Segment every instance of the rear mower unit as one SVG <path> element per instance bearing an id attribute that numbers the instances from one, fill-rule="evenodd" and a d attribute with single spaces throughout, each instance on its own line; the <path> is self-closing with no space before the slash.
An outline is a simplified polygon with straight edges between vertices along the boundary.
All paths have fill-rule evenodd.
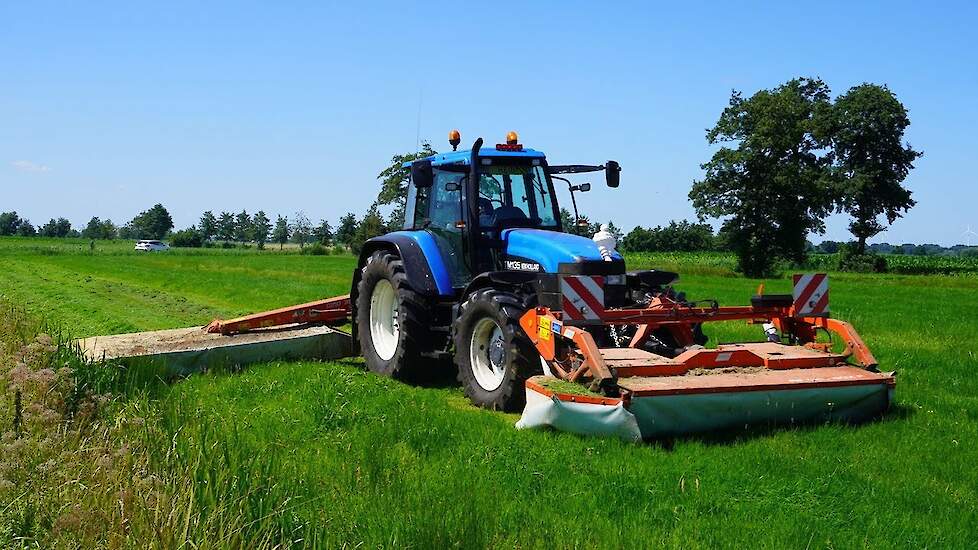
<path id="1" fill-rule="evenodd" d="M 810 421 L 820 419 L 860 420 L 882 413 L 893 399 L 894 375 L 878 372 L 875 358 L 849 323 L 828 318 L 828 280 L 823 274 L 796 276 L 794 295 L 765 295 L 759 291 L 749 306 L 721 307 L 715 303 L 691 303 L 671 288 L 678 275 L 659 271 L 627 272 L 613 236 L 603 230 L 590 239 L 570 234 L 562 224 L 553 182 L 566 182 L 576 216 L 575 193 L 590 191 L 590 183 L 575 185 L 560 175 L 603 171 L 608 187 L 618 187 L 620 167 L 614 160 L 602 165 L 549 165 L 543 152 L 523 148 L 514 132 L 493 148 L 484 148 L 480 137 L 469 151 L 457 151 L 459 133 L 449 133 L 453 150 L 403 165 L 410 172 L 404 228 L 364 243 L 349 295 L 210 324 L 207 331 L 228 334 L 285 324 L 306 323 L 337 325 L 352 322 L 353 335 L 371 372 L 403 379 L 414 379 L 437 361 L 453 361 L 467 397 L 479 407 L 513 411 L 524 409 L 518 428 L 549 426 L 579 433 L 616 435 L 631 439 L 669 436 L 757 423 Z M 743 320 L 763 326 L 763 341 L 705 347 L 704 323 Z M 820 330 L 835 337 L 843 349 L 837 351 L 815 338 Z"/>

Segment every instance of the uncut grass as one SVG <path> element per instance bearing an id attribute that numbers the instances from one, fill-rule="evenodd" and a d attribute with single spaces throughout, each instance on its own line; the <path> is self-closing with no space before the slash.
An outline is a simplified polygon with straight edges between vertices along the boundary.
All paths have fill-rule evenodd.
<path id="1" fill-rule="evenodd" d="M 160 431 L 144 435 L 152 465 L 189 495 L 179 508 L 195 519 L 189 537 L 207 546 L 232 541 L 425 546 L 586 546 L 667 544 L 673 546 L 968 546 L 976 535 L 978 387 L 972 375 L 976 283 L 959 277 L 833 276 L 832 305 L 835 314 L 854 323 L 886 370 L 898 370 L 898 408 L 880 422 L 854 427 L 830 425 L 786 429 L 741 431 L 641 445 L 545 432 L 517 432 L 511 427 L 517 417 L 473 409 L 457 389 L 415 388 L 363 373 L 358 362 L 255 365 L 243 373 L 199 375 L 165 388 L 146 404 L 159 418 Z M 249 266 L 203 256 L 186 265 L 173 256 L 157 266 L 95 265 L 46 256 L 24 259 L 39 272 L 81 270 L 92 277 L 188 298 L 191 303 L 237 313 L 319 296 L 320 280 L 302 262 Z M 718 298 L 722 304 L 745 303 L 758 281 L 691 274 L 679 285 L 693 298 Z M 137 329 L 156 328 L 150 312 L 133 312 L 116 294 L 99 296 L 108 310 L 104 318 L 83 326 L 91 332 L 122 318 Z M 264 278 L 284 284 L 298 270 L 311 278 L 279 301 L 250 304 L 252 285 Z M 719 340 L 761 337 L 757 328 L 726 322 L 711 333 Z M 30 278 L 21 274 L 16 285 L 0 277 L 0 293 L 14 286 L 22 296 L 31 298 Z M 79 281 L 66 279 L 60 296 L 70 302 L 86 291 Z M 174 321 L 195 316 L 165 301 L 159 309 Z M 199 284 L 225 288 L 219 304 L 192 286 Z M 789 280 L 766 281 L 767 292 L 788 292 Z M 339 257 L 336 276 L 349 276 Z M 68 307 L 55 308 L 52 317 L 72 310 Z"/>

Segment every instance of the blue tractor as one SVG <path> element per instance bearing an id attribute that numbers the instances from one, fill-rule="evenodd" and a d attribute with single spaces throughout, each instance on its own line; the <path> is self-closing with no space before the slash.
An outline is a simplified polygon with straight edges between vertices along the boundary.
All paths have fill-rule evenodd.
<path id="1" fill-rule="evenodd" d="M 604 171 L 608 187 L 619 187 L 620 166 L 614 160 L 602 165 L 551 166 L 542 152 L 523 147 L 511 131 L 505 144 L 485 148 L 480 137 L 469 150 L 437 154 L 405 165 L 410 171 L 404 229 L 369 240 L 362 249 L 351 292 L 355 332 L 370 371 L 402 379 L 413 379 L 439 359 L 452 356 L 467 396 L 478 406 L 502 410 L 517 410 L 523 405 L 525 380 L 543 370 L 539 355 L 517 322 L 528 309 L 539 305 L 561 310 L 563 297 L 558 288 L 558 274 L 603 275 L 605 306 L 625 306 L 627 291 L 623 257 L 590 239 L 565 232 L 554 188 L 555 180 L 566 183 L 571 193 L 589 190 L 589 184 L 575 186 L 558 174 Z M 454 150 L 460 141 L 456 130 L 449 136 Z"/>

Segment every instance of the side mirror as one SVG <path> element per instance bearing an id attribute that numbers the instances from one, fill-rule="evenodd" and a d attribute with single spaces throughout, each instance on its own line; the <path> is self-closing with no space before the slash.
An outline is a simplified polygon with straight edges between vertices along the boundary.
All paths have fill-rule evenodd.
<path id="1" fill-rule="evenodd" d="M 620 183 L 620 173 L 621 169 L 619 163 L 615 161 L 609 160 L 606 164 L 605 169 L 607 186 L 613 188 L 617 188 Z"/>
<path id="2" fill-rule="evenodd" d="M 416 188 L 430 188 L 433 184 L 433 173 L 431 161 L 427 160 L 420 160 L 412 163 L 411 168 L 411 179 Z"/>
<path id="3" fill-rule="evenodd" d="M 578 186 L 580 192 L 587 192 L 591 190 L 591 185 L 588 181 L 588 183 L 583 183 Z"/>
<path id="4" fill-rule="evenodd" d="M 457 182 L 447 182 L 444 187 L 445 191 L 452 192 L 456 192 L 460 190 L 461 189 L 461 185 Z"/>

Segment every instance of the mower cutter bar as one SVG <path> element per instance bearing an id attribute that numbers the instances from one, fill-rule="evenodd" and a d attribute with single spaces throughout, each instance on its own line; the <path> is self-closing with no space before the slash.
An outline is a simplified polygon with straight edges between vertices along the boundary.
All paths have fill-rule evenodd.
<path id="1" fill-rule="evenodd" d="M 297 324 L 341 325 L 347 322 L 352 316 L 349 294 L 254 314 L 228 320 L 215 319 L 205 327 L 206 332 L 211 333 L 229 334 L 270 327 Z"/>

